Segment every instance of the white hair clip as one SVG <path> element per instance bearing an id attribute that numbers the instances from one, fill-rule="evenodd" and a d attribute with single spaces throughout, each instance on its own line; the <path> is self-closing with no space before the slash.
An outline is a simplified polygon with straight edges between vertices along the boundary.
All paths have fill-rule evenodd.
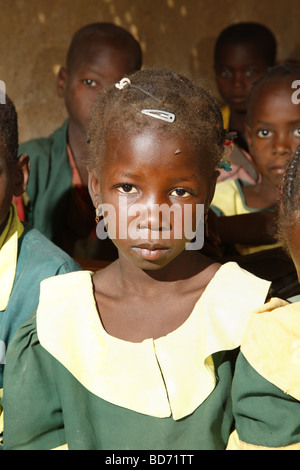
<path id="1" fill-rule="evenodd" d="M 126 78 L 121 79 L 118 83 L 115 84 L 115 87 L 119 89 L 120 90 L 121 90 L 128 85 L 132 84 L 131 83 L 130 79 L 129 79 L 125 77 Z"/>
<path id="2" fill-rule="evenodd" d="M 154 109 L 143 109 L 141 112 L 146 115 L 165 121 L 171 123 L 175 121 L 175 114 L 165 111 Z"/>

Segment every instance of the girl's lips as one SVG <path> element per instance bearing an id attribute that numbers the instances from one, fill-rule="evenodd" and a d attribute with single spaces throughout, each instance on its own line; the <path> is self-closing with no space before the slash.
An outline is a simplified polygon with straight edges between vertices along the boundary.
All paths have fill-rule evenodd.
<path id="1" fill-rule="evenodd" d="M 284 168 L 282 167 L 273 167 L 270 169 L 272 173 L 279 175 L 283 175 L 284 171 Z"/>
<path id="2" fill-rule="evenodd" d="M 138 246 L 133 246 L 132 249 L 134 252 L 144 259 L 151 260 L 155 260 L 166 254 L 169 249 L 169 248 L 163 246 L 157 245 L 142 245 Z"/>
<path id="3" fill-rule="evenodd" d="M 231 96 L 231 101 L 237 103 L 245 102 L 246 100 L 245 96 Z"/>

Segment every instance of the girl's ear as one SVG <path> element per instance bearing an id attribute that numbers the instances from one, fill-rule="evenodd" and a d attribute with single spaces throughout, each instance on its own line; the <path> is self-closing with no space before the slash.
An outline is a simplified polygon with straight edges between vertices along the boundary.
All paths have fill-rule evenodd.
<path id="1" fill-rule="evenodd" d="M 100 184 L 99 177 L 93 172 L 88 172 L 88 187 L 89 193 L 93 203 L 93 204 L 96 209 L 101 202 L 100 193 Z"/>
<path id="2" fill-rule="evenodd" d="M 28 155 L 24 153 L 19 156 L 17 161 L 16 162 L 15 172 L 14 179 L 14 196 L 18 197 L 22 195 L 26 190 L 28 182 L 30 169 L 30 160 Z"/>
<path id="3" fill-rule="evenodd" d="M 66 80 L 67 82 L 67 71 L 65 67 L 61 67 L 58 73 L 57 78 L 57 88 L 58 96 L 64 99 Z"/>
<path id="4" fill-rule="evenodd" d="M 249 150 L 250 148 L 251 150 L 252 144 L 252 130 L 250 126 L 246 122 L 245 129 L 245 135 Z"/>
<path id="5" fill-rule="evenodd" d="M 213 199 L 218 176 L 219 176 L 219 171 L 217 170 L 215 170 L 211 178 L 210 185 L 209 183 L 207 195 L 205 203 L 205 208 L 208 208 L 210 205 Z"/>

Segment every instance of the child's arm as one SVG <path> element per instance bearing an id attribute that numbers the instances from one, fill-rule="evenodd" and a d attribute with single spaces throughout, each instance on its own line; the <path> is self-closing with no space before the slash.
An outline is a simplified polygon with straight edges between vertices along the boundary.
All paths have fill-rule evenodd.
<path id="1" fill-rule="evenodd" d="M 276 243 L 276 230 L 275 230 L 277 215 L 277 211 L 267 211 L 263 212 L 258 212 L 247 214 L 228 216 L 221 216 L 219 217 L 215 216 L 216 220 L 214 222 L 219 237 L 224 244 L 231 244 L 260 245 Z"/>
<path id="2" fill-rule="evenodd" d="M 57 389 L 52 373 L 54 359 L 43 349 L 38 340 L 35 324 L 36 320 L 35 315 L 23 324 L 16 333 L 7 350 L 6 363 L 4 370 L 4 393 L 3 397 L 4 423 L 4 437 L 3 442 L 5 450 L 51 450 L 67 444 L 64 432 L 63 421 Z"/>

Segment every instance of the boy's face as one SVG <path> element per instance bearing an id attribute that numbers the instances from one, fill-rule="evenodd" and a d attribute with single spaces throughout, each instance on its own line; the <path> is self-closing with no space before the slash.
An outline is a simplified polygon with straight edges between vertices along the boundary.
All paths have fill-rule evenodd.
<path id="1" fill-rule="evenodd" d="M 141 269 L 154 270 L 162 268 L 184 251 L 186 243 L 190 240 L 187 234 L 187 227 L 195 232 L 197 204 L 208 205 L 213 195 L 215 179 L 210 173 L 209 181 L 201 156 L 190 145 L 188 139 L 182 135 L 161 133 L 158 129 L 144 129 L 130 135 L 122 135 L 121 139 L 112 132 L 108 138 L 105 158 L 101 167 L 101 183 L 96 175 L 90 174 L 89 190 L 95 206 L 99 203 L 112 205 L 116 212 L 116 237 L 112 236 L 111 226 L 108 220 L 108 232 L 120 253 Z M 176 222 L 170 210 L 176 204 L 178 209 Z M 122 239 L 119 230 L 126 234 Z M 119 223 L 121 215 L 123 224 Z"/>
<path id="2" fill-rule="evenodd" d="M 246 134 L 250 153 L 263 177 L 276 186 L 280 184 L 285 165 L 297 147 L 300 143 L 300 106 L 293 103 L 291 99 L 292 91 L 290 83 L 273 84 L 268 85 L 259 91 L 252 106 L 251 121 L 246 127 Z"/>
<path id="3" fill-rule="evenodd" d="M 108 42 L 104 45 L 94 46 L 90 54 L 87 44 L 85 56 L 82 60 L 78 59 L 70 71 L 63 68 L 60 71 L 58 77 L 58 95 L 64 98 L 66 107 L 71 121 L 84 132 L 86 132 L 92 107 L 98 97 L 99 92 L 106 86 L 118 81 L 130 72 L 129 68 L 131 63 L 131 59 L 126 52 L 119 47 Z"/>
<path id="4" fill-rule="evenodd" d="M 219 91 L 222 97 L 231 110 L 238 112 L 246 112 L 246 102 L 253 83 L 266 71 L 267 65 L 261 57 L 253 45 L 245 43 L 246 44 L 228 44 L 223 46 L 218 60 L 215 65 L 216 80 Z"/>
<path id="5" fill-rule="evenodd" d="M 10 207 L 12 202 L 13 196 L 21 196 L 26 189 L 28 178 L 28 173 L 29 157 L 23 153 L 18 160 L 8 163 L 0 151 L 0 234 L 2 233 L 5 227 Z"/>

